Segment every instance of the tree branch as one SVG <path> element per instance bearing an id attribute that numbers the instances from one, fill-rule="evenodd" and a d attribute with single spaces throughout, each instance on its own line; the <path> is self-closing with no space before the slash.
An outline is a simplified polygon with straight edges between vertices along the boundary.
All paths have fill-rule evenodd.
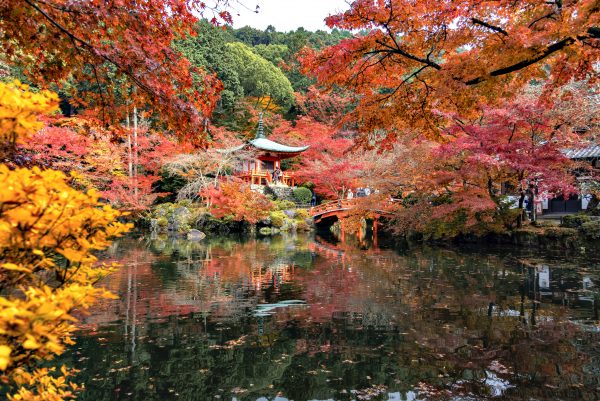
<path id="1" fill-rule="evenodd" d="M 98 57 L 110 63 L 116 67 L 126 75 L 138 86 L 151 96 L 160 98 L 164 100 L 169 100 L 160 94 L 152 90 L 139 79 L 135 75 L 133 72 L 129 71 L 120 64 L 106 55 L 99 53 L 93 45 L 82 39 L 76 36 L 66 28 L 64 27 L 47 13 L 31 0 L 23 0 L 29 5 L 38 12 L 60 31 L 64 34 L 73 42 L 78 43 L 89 51 L 93 56 Z"/>
<path id="2" fill-rule="evenodd" d="M 437 70 L 441 70 L 442 68 L 440 65 L 430 60 L 418 57 L 399 48 L 393 48 L 378 40 L 375 42 L 387 48 L 387 50 L 381 49 L 368 52 L 365 54 L 371 54 L 386 53 L 397 54 L 414 61 L 424 64 Z"/>
<path id="3" fill-rule="evenodd" d="M 471 22 L 476 25 L 480 25 L 487 28 L 492 30 L 505 36 L 508 36 L 508 32 L 501 28 L 490 24 L 482 20 L 475 18 L 471 18 Z"/>
<path id="4" fill-rule="evenodd" d="M 567 37 L 553 44 L 547 46 L 539 51 L 531 57 L 506 67 L 501 68 L 493 71 L 488 74 L 466 81 L 465 84 L 471 86 L 482 82 L 490 78 L 505 75 L 520 70 L 536 63 L 556 52 L 575 43 L 576 41 L 591 38 L 596 38 L 590 28 L 588 35 L 580 35 L 576 38 L 572 37 Z"/>

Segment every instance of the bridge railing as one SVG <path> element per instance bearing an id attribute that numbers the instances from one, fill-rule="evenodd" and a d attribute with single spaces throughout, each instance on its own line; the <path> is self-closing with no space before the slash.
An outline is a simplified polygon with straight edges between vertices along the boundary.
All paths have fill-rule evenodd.
<path id="1" fill-rule="evenodd" d="M 355 207 L 358 201 L 363 198 L 355 199 L 344 199 L 340 200 L 328 201 L 316 206 L 311 207 L 309 211 L 310 215 L 313 217 L 335 210 L 346 210 Z M 400 199 L 391 198 L 382 203 L 380 208 L 370 208 L 374 210 L 376 209 L 378 212 L 385 213 L 386 207 L 395 203 L 400 202 Z"/>
<path id="2" fill-rule="evenodd" d="M 353 207 L 357 202 L 353 199 L 343 199 L 341 200 L 337 200 L 325 202 L 319 205 L 311 207 L 309 212 L 311 216 L 322 214 L 332 210 L 348 209 Z"/>

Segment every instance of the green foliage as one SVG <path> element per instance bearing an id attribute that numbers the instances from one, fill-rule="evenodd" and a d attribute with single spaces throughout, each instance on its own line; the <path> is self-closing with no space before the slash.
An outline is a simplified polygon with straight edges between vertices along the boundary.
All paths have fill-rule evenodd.
<path id="1" fill-rule="evenodd" d="M 181 51 L 194 67 L 201 67 L 209 71 L 214 71 L 225 87 L 221 93 L 221 108 L 226 109 L 230 109 L 234 106 L 236 102 L 244 96 L 244 89 L 241 83 L 238 72 L 239 68 L 236 64 L 237 60 L 226 47 L 227 36 L 226 32 L 204 20 L 201 20 L 196 27 L 197 36 L 178 41 L 174 45 L 177 50 Z"/>
<path id="2" fill-rule="evenodd" d="M 593 220 L 586 222 L 581 225 L 580 230 L 586 238 L 596 240 L 600 239 L 600 220 Z"/>
<path id="3" fill-rule="evenodd" d="M 543 230 L 546 237 L 557 239 L 565 239 L 572 238 L 577 236 L 577 230 L 573 228 L 559 227 L 550 227 Z"/>
<path id="4" fill-rule="evenodd" d="M 262 227 L 259 229 L 259 233 L 262 235 L 271 235 L 272 233 L 272 229 L 269 227 Z"/>
<path id="5" fill-rule="evenodd" d="M 466 222 L 466 213 L 457 213 L 452 220 L 433 219 L 424 231 L 423 234 L 427 239 L 442 239 L 453 238 L 462 233 Z"/>
<path id="6" fill-rule="evenodd" d="M 258 45 L 253 47 L 252 51 L 270 62 L 274 65 L 278 67 L 286 60 L 290 57 L 291 53 L 289 48 L 285 45 L 277 44 L 271 44 L 267 45 L 263 44 Z"/>
<path id="7" fill-rule="evenodd" d="M 295 223 L 297 224 L 296 229 L 299 231 L 310 231 L 310 227 L 308 223 L 304 220 L 299 220 Z"/>
<path id="8" fill-rule="evenodd" d="M 288 200 L 276 200 L 275 203 L 278 210 L 284 210 L 293 209 L 296 207 L 295 203 Z"/>
<path id="9" fill-rule="evenodd" d="M 285 45 L 292 53 L 296 53 L 305 46 L 309 46 L 316 49 L 321 49 L 324 47 L 336 44 L 342 40 L 352 37 L 352 33 L 348 31 L 343 31 L 338 29 L 334 29 L 330 32 L 322 30 L 311 32 L 301 27 L 294 31 L 286 32 L 277 32 L 273 26 L 269 26 L 263 31 L 247 26 L 242 28 L 231 30 L 228 32 L 231 36 L 231 41 L 239 41 L 249 46 L 272 45 Z"/>
<path id="10" fill-rule="evenodd" d="M 163 203 L 156 206 L 146 220 L 156 219 L 158 228 L 162 231 L 166 231 L 170 223 L 168 222 L 175 223 L 180 233 L 186 233 L 197 225 L 199 220 L 207 214 L 206 208 L 201 205 L 188 200 L 183 200 L 176 203 Z"/>
<path id="11" fill-rule="evenodd" d="M 301 204 L 309 204 L 312 198 L 312 193 L 308 188 L 302 187 L 298 187 L 293 190 L 293 195 L 297 202 Z"/>
<path id="12" fill-rule="evenodd" d="M 184 187 L 187 182 L 186 179 L 178 175 L 174 175 L 170 174 L 163 169 L 160 175 L 160 179 L 154 183 L 152 188 L 154 192 L 161 193 L 167 193 L 167 195 L 159 198 L 157 198 L 157 202 L 172 202 L 176 201 L 177 193 Z"/>
<path id="13" fill-rule="evenodd" d="M 591 221 L 591 218 L 589 216 L 582 214 L 576 214 L 572 215 L 567 215 L 561 218 L 561 227 L 572 228 L 577 228 L 581 227 L 584 223 Z"/>
<path id="14" fill-rule="evenodd" d="M 518 214 L 518 210 L 508 210 L 491 215 L 483 212 L 475 214 L 475 221 L 470 221 L 466 210 L 462 209 L 450 216 L 447 216 L 442 219 L 433 219 L 425 228 L 421 234 L 427 239 L 451 239 L 463 235 L 474 235 L 480 237 L 492 233 L 501 233 L 506 231 L 507 227 L 515 221 Z"/>
<path id="15" fill-rule="evenodd" d="M 297 209 L 296 212 L 296 219 L 303 220 L 307 219 L 309 216 L 309 214 L 308 210 L 304 209 Z"/>
<path id="16" fill-rule="evenodd" d="M 284 221 L 285 221 L 287 217 L 284 213 L 285 212 L 278 210 L 280 211 L 275 211 L 270 213 L 271 226 L 275 227 L 280 228 L 284 225 Z"/>
<path id="17" fill-rule="evenodd" d="M 279 106 L 288 107 L 293 103 L 294 97 L 294 92 L 290 82 L 280 69 L 275 66 L 267 60 L 253 52 L 250 48 L 242 43 L 228 43 L 226 46 L 227 50 L 234 59 L 235 70 L 246 95 L 263 99 L 269 97 L 273 99 Z"/>

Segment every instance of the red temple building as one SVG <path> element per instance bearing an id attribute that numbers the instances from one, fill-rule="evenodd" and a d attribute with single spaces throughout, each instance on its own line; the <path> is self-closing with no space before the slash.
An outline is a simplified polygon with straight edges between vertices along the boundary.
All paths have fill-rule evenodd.
<path id="1" fill-rule="evenodd" d="M 279 184 L 287 186 L 295 186 L 295 180 L 293 174 L 282 170 L 280 161 L 294 157 L 307 150 L 310 146 L 301 146 L 297 147 L 281 144 L 266 138 L 264 131 L 261 113 L 257 132 L 255 138 L 237 147 L 227 150 L 230 152 L 240 151 L 244 149 L 250 149 L 255 151 L 256 155 L 253 160 L 243 161 L 236 175 L 251 184 L 258 185 L 270 185 L 273 181 L 273 173 L 278 167 L 282 172 L 279 178 Z"/>

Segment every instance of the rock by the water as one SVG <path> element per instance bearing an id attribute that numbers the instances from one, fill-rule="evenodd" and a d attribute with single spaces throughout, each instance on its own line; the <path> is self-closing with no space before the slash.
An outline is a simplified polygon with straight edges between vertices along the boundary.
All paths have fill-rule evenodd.
<path id="1" fill-rule="evenodd" d="M 262 227 L 259 229 L 259 233 L 262 235 L 271 235 L 272 233 L 272 229 L 268 227 Z"/>
<path id="2" fill-rule="evenodd" d="M 187 234 L 187 239 L 193 241 L 199 241 L 205 238 L 207 236 L 203 232 L 195 229 L 191 229 Z"/>
<path id="3" fill-rule="evenodd" d="M 177 217 L 187 217 L 191 214 L 188 208 L 186 207 L 180 206 L 182 207 L 178 207 L 173 211 L 173 215 Z"/>

